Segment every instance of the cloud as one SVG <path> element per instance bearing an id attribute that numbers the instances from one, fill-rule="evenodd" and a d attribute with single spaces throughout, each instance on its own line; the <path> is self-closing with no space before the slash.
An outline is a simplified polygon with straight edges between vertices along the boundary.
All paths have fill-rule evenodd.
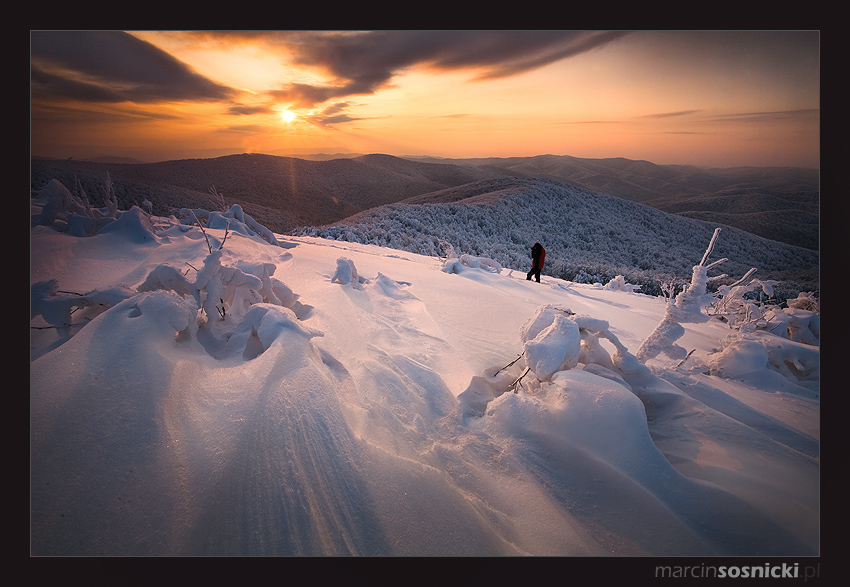
<path id="1" fill-rule="evenodd" d="M 309 108 L 334 98 L 348 95 L 352 93 L 349 89 L 342 87 L 318 86 L 300 83 L 292 83 L 284 89 L 278 90 L 272 90 L 267 93 L 275 100 L 290 102 L 297 108 Z"/>
<path id="2" fill-rule="evenodd" d="M 324 109 L 319 113 L 311 116 L 307 119 L 310 123 L 319 126 L 327 127 L 336 124 L 358 121 L 359 120 L 373 119 L 376 117 L 355 117 L 350 115 L 345 111 L 352 105 L 348 102 L 338 102 Z"/>
<path id="3" fill-rule="evenodd" d="M 355 95 L 371 94 L 389 84 L 394 76 L 414 67 L 427 67 L 439 70 L 478 70 L 475 79 L 482 80 L 511 76 L 534 69 L 595 49 L 625 36 L 628 32 L 562 31 L 450 31 L 383 31 L 340 33 L 304 33 L 280 36 L 270 35 L 266 40 L 284 45 L 296 64 L 322 69 L 334 79 L 327 85 L 293 83 L 275 92 L 276 99 L 292 101 L 297 107 L 312 107 L 325 101 Z"/>
<path id="4" fill-rule="evenodd" d="M 333 116 L 313 116 L 308 118 L 310 122 L 320 126 L 330 126 L 335 124 L 351 122 L 364 119 L 359 117 L 354 117 L 347 114 L 341 114 Z"/>
<path id="5" fill-rule="evenodd" d="M 273 109 L 265 105 L 254 105 L 234 104 L 228 108 L 227 113 L 235 115 L 269 114 L 273 112 Z"/>
<path id="6" fill-rule="evenodd" d="M 680 111 L 659 113 L 646 115 L 639 118 L 649 118 L 658 119 L 675 117 L 686 116 L 699 113 L 702 110 L 684 110 Z"/>
<path id="7" fill-rule="evenodd" d="M 211 101 L 226 100 L 236 95 L 235 90 L 218 84 L 199 74 L 167 53 L 126 33 L 115 31 L 32 31 L 31 36 L 31 84 L 33 97 L 60 99 L 70 98 L 88 102 L 122 102 L 151 103 L 163 101 Z"/>
<path id="8" fill-rule="evenodd" d="M 797 110 L 759 112 L 741 113 L 715 116 L 709 120 L 720 122 L 738 122 L 761 123 L 771 123 L 779 121 L 810 121 L 817 120 L 819 113 L 819 109 L 803 109 Z"/>
<path id="9" fill-rule="evenodd" d="M 369 95 L 391 84 L 394 77 L 417 66 L 446 71 L 472 70 L 477 81 L 519 74 L 603 46 L 629 33 L 619 31 L 401 31 L 334 32 L 326 31 L 197 31 L 180 34 L 205 45 L 261 42 L 280 53 L 282 62 L 289 61 L 295 66 L 320 70 L 330 79 L 326 84 L 298 80 L 268 92 L 268 97 L 278 102 L 290 102 L 295 108 L 308 108 L 357 95 Z M 235 99 L 238 92 L 204 77 L 182 62 L 151 44 L 127 33 L 116 31 L 32 31 L 31 36 L 31 86 L 33 99 L 72 99 L 85 102 L 116 103 L 124 102 L 151 103 L 166 101 L 227 101 Z M 238 115 L 259 112 L 235 103 L 229 112 Z M 323 114 L 325 123 L 345 121 L 340 113 L 335 119 Z"/>

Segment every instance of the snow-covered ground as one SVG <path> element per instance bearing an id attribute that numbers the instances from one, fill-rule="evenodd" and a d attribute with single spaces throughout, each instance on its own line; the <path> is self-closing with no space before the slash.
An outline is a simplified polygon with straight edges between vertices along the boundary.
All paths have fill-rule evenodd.
<path id="1" fill-rule="evenodd" d="M 627 284 L 579 284 L 544 276 L 541 284 L 480 258 L 441 259 L 374 246 L 301 236 L 265 235 L 237 210 L 208 217 L 206 230 L 132 210 L 105 221 L 62 213 L 31 230 L 31 552 L 35 555 L 617 555 L 818 555 L 820 546 L 818 315 L 801 310 L 771 315 L 773 329 L 734 329 L 721 320 L 682 321 L 677 347 L 637 358 L 639 349 L 669 314 L 666 300 L 631 291 Z"/>

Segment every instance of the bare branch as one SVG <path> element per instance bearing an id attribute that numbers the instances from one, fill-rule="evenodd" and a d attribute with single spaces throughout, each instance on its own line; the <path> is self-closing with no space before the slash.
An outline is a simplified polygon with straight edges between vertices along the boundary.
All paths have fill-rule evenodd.
<path id="1" fill-rule="evenodd" d="M 704 255 L 700 263 L 700 266 L 704 266 L 713 249 L 718 236 L 721 229 L 720 228 L 716 228 L 713 234 L 712 238 Z"/>
<path id="2" fill-rule="evenodd" d="M 517 393 L 517 389 L 520 384 L 521 384 L 521 380 L 529 373 L 530 369 L 530 367 L 526 367 L 522 374 L 512 383 L 511 388 L 513 389 L 514 393 Z"/>
<path id="3" fill-rule="evenodd" d="M 194 210 L 189 209 L 195 219 L 203 234 L 207 243 L 210 254 L 213 252 L 209 239 L 205 230 L 203 226 L 194 211 Z"/>
<path id="4" fill-rule="evenodd" d="M 508 364 L 497 371 L 493 374 L 494 377 L 500 373 L 501 372 L 507 369 L 513 365 L 524 355 L 525 351 L 521 352 L 518 357 Z"/>
<path id="5" fill-rule="evenodd" d="M 223 249 L 223 247 L 227 239 L 227 237 L 229 233 L 229 219 L 228 219 L 226 224 L 225 233 L 224 237 L 219 247 L 219 250 Z"/>

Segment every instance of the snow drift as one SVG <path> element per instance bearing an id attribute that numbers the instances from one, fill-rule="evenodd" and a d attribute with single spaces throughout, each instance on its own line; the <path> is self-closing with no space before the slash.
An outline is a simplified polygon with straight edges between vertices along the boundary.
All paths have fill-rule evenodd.
<path id="1" fill-rule="evenodd" d="M 404 555 L 431 556 L 511 555 L 817 555 L 819 551 L 819 329 L 815 301 L 802 295 L 793 307 L 737 312 L 748 300 L 740 295 L 724 307 L 700 297 L 697 321 L 680 321 L 676 345 L 690 352 L 684 359 L 660 352 L 638 359 L 637 352 L 677 301 L 637 293 L 620 280 L 600 288 L 547 277 L 538 285 L 484 257 L 431 257 L 363 244 L 266 234 L 235 211 L 224 221 L 151 217 L 139 209 L 105 212 L 112 220 L 88 237 L 71 232 L 67 214 L 74 201 L 57 189 L 65 201 L 45 215 L 49 195 L 34 199 L 31 238 L 31 552 L 35 555 Z"/>

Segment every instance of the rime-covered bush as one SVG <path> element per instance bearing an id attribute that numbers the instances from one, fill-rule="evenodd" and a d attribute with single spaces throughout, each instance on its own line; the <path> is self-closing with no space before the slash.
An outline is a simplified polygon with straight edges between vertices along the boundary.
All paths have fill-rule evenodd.
<path id="1" fill-rule="evenodd" d="M 40 203 L 40 213 L 32 217 L 32 225 L 49 226 L 60 232 L 69 232 L 74 236 L 91 236 L 115 219 L 118 215 L 117 202 L 114 198 L 107 201 L 107 206 L 103 208 L 95 208 L 90 205 L 84 190 L 80 190 L 78 194 L 73 194 L 58 180 L 52 179 L 43 189 L 39 190 L 34 199 Z"/>
<path id="2" fill-rule="evenodd" d="M 449 248 L 449 253 L 443 265 L 443 270 L 447 273 L 460 273 L 466 267 L 483 270 L 494 273 L 500 273 L 502 269 L 501 265 L 492 259 L 484 257 L 477 257 L 467 254 L 463 254 L 455 256 L 453 249 Z"/>
<path id="3" fill-rule="evenodd" d="M 627 283 L 623 275 L 617 275 L 614 279 L 610 280 L 603 288 L 607 290 L 618 291 L 633 292 L 639 290 L 642 286 Z"/>
<path id="4" fill-rule="evenodd" d="M 179 211 L 178 216 L 184 224 L 192 224 L 199 221 L 205 222 L 207 227 L 215 229 L 233 230 L 249 236 L 259 236 L 270 244 L 280 245 L 279 241 L 271 231 L 245 212 L 240 205 L 234 204 L 225 212 L 209 211 L 202 209 L 193 209 L 183 208 Z"/>
<path id="5" fill-rule="evenodd" d="M 299 303 L 297 294 L 273 276 L 276 265 L 269 263 L 237 261 L 232 265 L 225 263 L 222 248 L 230 231 L 277 246 L 284 246 L 271 231 L 243 211 L 239 205 L 234 205 L 225 212 L 212 212 L 202 209 L 183 209 L 183 227 L 176 218 L 164 222 L 161 234 L 166 236 L 172 229 L 204 231 L 210 245 L 210 253 L 192 279 L 188 272 L 166 264 L 155 266 L 136 289 L 120 286 L 109 290 L 80 293 L 63 291 L 55 279 L 31 285 L 31 319 L 40 315 L 46 328 L 54 328 L 61 339 L 66 339 L 95 317 L 127 299 L 150 292 L 172 292 L 185 299 L 191 299 L 198 311 L 198 323 L 214 337 L 219 335 L 224 341 L 231 335 L 254 305 L 261 304 L 279 306 L 291 310 L 296 317 L 305 317 L 311 310 Z M 33 199 L 33 209 L 39 212 L 33 215 L 33 225 L 45 225 L 81 238 L 102 235 L 139 244 L 159 245 L 163 240 L 149 213 L 136 206 L 124 211 L 117 209 L 117 200 L 113 198 L 112 205 L 103 210 L 92 208 L 85 197 L 74 195 L 60 182 L 53 180 Z M 225 230 L 225 236 L 213 249 L 205 228 Z M 195 228 L 186 225 L 201 224 Z"/>
<path id="6" fill-rule="evenodd" d="M 342 257 L 337 260 L 337 268 L 331 280 L 331 283 L 338 283 L 342 285 L 351 285 L 356 287 L 365 282 L 365 278 L 359 276 L 353 261 L 347 258 Z"/>
<path id="7" fill-rule="evenodd" d="M 662 353 L 673 359 L 683 359 L 687 357 L 687 351 L 675 342 L 685 333 L 681 323 L 703 323 L 709 319 L 702 309 L 712 303 L 714 299 L 706 290 L 709 279 L 708 272 L 713 266 L 728 260 L 724 258 L 710 264 L 706 264 L 710 254 L 715 248 L 720 229 L 715 230 L 700 263 L 692 268 L 692 277 L 690 283 L 674 298 L 668 298 L 664 317 L 649 336 L 645 339 L 635 354 L 638 359 L 643 362 L 656 357 Z"/>
<path id="8" fill-rule="evenodd" d="M 624 368 L 631 370 L 637 365 L 634 357 L 610 330 L 608 322 L 603 319 L 576 314 L 567 309 L 548 304 L 540 307 L 523 325 L 520 332 L 520 338 L 523 343 L 523 355 L 528 371 L 534 374 L 538 381 L 551 381 L 558 372 L 573 369 L 581 365 L 584 370 L 595 372 L 601 376 L 619 380 Z M 616 348 L 613 358 L 600 342 L 603 338 Z"/>

